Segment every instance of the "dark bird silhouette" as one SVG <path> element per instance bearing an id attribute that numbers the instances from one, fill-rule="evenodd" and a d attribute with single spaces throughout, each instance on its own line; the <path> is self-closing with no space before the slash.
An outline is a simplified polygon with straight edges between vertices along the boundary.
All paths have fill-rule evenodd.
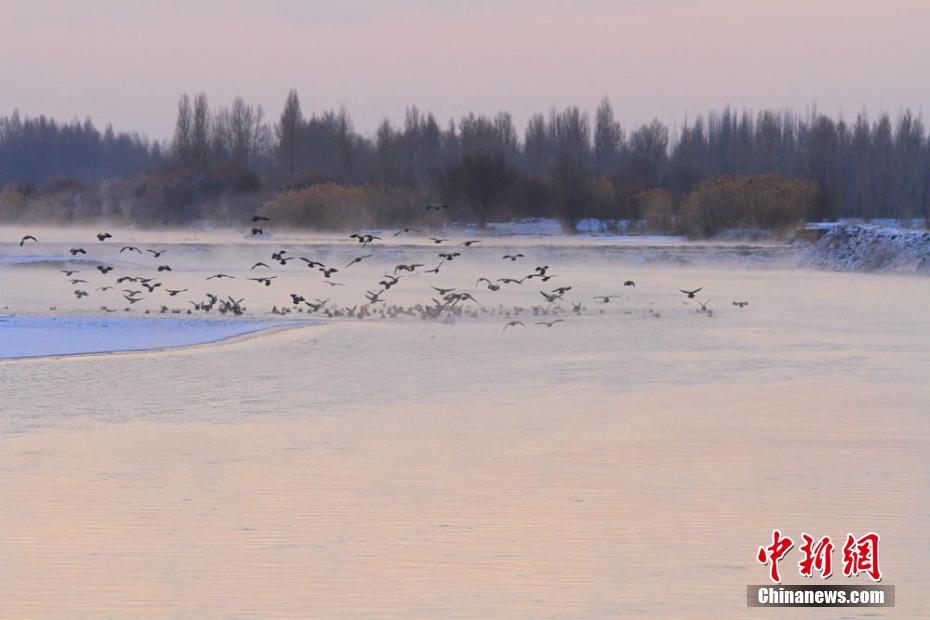
<path id="1" fill-rule="evenodd" d="M 599 301 L 601 303 L 605 303 L 603 304 L 609 303 L 612 298 L 618 298 L 621 296 L 617 295 L 608 295 L 606 296 L 596 296 L 594 297 L 595 301 Z"/>
<path id="2" fill-rule="evenodd" d="M 422 264 L 399 264 L 395 266 L 394 272 L 395 274 L 399 271 L 404 271 L 411 272 L 415 271 L 416 268 L 425 266 Z"/>
<path id="3" fill-rule="evenodd" d="M 553 290 L 554 293 L 558 293 L 559 295 L 563 295 L 567 292 L 571 290 L 572 290 L 572 286 L 565 286 L 554 289 Z"/>
<path id="4" fill-rule="evenodd" d="M 451 261 L 455 258 L 462 255 L 458 252 L 453 252 L 451 253 L 442 253 L 438 254 L 439 257 L 449 261 Z"/>
<path id="5" fill-rule="evenodd" d="M 366 291 L 366 297 L 369 301 L 369 302 L 373 304 L 385 301 L 381 297 L 385 291 L 383 290 L 376 293 L 370 291 Z"/>
<path id="6" fill-rule="evenodd" d="M 271 277 L 249 278 L 247 280 L 255 281 L 262 284 L 266 286 L 271 286 L 271 280 L 276 278 L 278 276 L 269 276 Z"/>
<path id="7" fill-rule="evenodd" d="M 501 278 L 496 281 L 506 284 L 522 284 L 526 278 L 517 279 L 511 278 Z"/>
<path id="8" fill-rule="evenodd" d="M 463 242 L 462 241 L 461 245 L 467 247 L 471 247 L 471 246 L 480 242 L 480 240 L 467 240 Z"/>
<path id="9" fill-rule="evenodd" d="M 700 300 L 696 300 L 700 307 L 698 311 L 699 312 L 712 313 L 712 310 L 708 309 L 707 306 L 710 302 L 711 301 L 709 298 L 708 300 L 701 302 Z"/>
<path id="10" fill-rule="evenodd" d="M 507 328 L 512 327 L 520 326 L 525 328 L 526 326 L 523 322 L 515 320 L 507 323 L 504 327 L 502 331 L 506 331 Z"/>
<path id="11" fill-rule="evenodd" d="M 272 253 L 271 258 L 276 261 L 281 261 L 287 252 L 286 250 L 281 250 L 275 253 Z"/>
<path id="12" fill-rule="evenodd" d="M 255 223 L 257 222 L 266 221 L 270 221 L 270 218 L 264 216 L 256 215 L 251 218 L 251 222 Z"/>
<path id="13" fill-rule="evenodd" d="M 696 297 L 694 296 L 704 288 L 702 287 L 698 288 L 691 291 L 680 289 L 678 290 L 684 294 L 686 294 L 689 299 L 692 299 Z"/>
<path id="14" fill-rule="evenodd" d="M 280 264 L 286 266 L 288 262 L 289 261 L 293 260 L 297 257 L 282 257 L 279 261 Z"/>
<path id="15" fill-rule="evenodd" d="M 146 251 L 152 254 L 155 259 L 160 258 L 161 255 L 167 252 L 167 250 L 156 251 L 151 249 L 147 249 Z"/>
<path id="16" fill-rule="evenodd" d="M 290 293 L 290 295 L 292 299 L 293 304 L 296 305 L 305 301 L 304 297 L 298 294 L 294 293 Z"/>
<path id="17" fill-rule="evenodd" d="M 79 273 L 79 270 L 63 270 L 60 272 L 64 273 L 67 277 L 71 277 L 74 273 Z"/>
<path id="18" fill-rule="evenodd" d="M 324 283 L 332 287 L 339 286 L 344 286 L 344 284 L 339 282 L 336 282 L 328 280 L 324 280 Z"/>
<path id="19" fill-rule="evenodd" d="M 398 282 L 400 278 L 386 274 L 382 277 L 386 278 L 378 283 L 383 287 L 385 291 L 389 290 L 392 287 Z"/>
<path id="20" fill-rule="evenodd" d="M 624 282 L 624 286 L 629 287 L 634 287 L 636 286 L 635 282 L 631 280 L 628 280 Z"/>
<path id="21" fill-rule="evenodd" d="M 371 257 L 373 255 L 365 255 L 363 256 L 357 257 L 352 260 L 347 264 L 343 268 L 347 268 L 358 263 L 359 263 L 364 260 Z"/>
<path id="22" fill-rule="evenodd" d="M 112 266 L 106 265 L 98 265 L 97 268 L 102 274 L 106 274 L 114 269 Z"/>
<path id="23" fill-rule="evenodd" d="M 447 241 L 447 239 L 441 238 L 429 237 L 430 240 L 434 242 L 434 244 L 440 244 L 446 241 Z"/>
<path id="24" fill-rule="evenodd" d="M 542 325 L 548 327 L 546 328 L 550 328 L 554 325 L 558 323 L 563 322 L 563 319 L 556 319 L 551 321 L 545 322 L 547 321 L 536 322 L 535 325 Z"/>
<path id="25" fill-rule="evenodd" d="M 168 271 L 172 271 L 171 267 L 166 265 L 161 265 L 157 267 L 157 271 L 160 272 Z"/>
<path id="26" fill-rule="evenodd" d="M 219 279 L 227 278 L 230 279 L 234 279 L 234 277 L 226 274 L 220 273 L 207 277 L 206 280 Z"/>
<path id="27" fill-rule="evenodd" d="M 89 283 L 85 280 L 81 279 L 71 279 L 70 282 L 73 286 L 74 285 L 81 283 Z"/>
<path id="28" fill-rule="evenodd" d="M 404 228 L 396 232 L 393 236 L 398 236 L 404 233 L 415 232 L 413 233 L 418 233 L 421 231 L 411 228 L 407 227 L 409 228 Z"/>
<path id="29" fill-rule="evenodd" d="M 189 290 L 187 289 L 182 289 L 178 290 L 170 289 L 166 289 L 166 291 L 169 295 L 173 297 L 176 296 L 181 293 L 186 292 Z"/>
<path id="30" fill-rule="evenodd" d="M 337 272 L 340 271 L 336 268 L 322 268 L 322 267 L 318 270 L 323 274 L 325 278 L 330 278 L 332 274 Z"/>
<path id="31" fill-rule="evenodd" d="M 124 299 L 125 299 L 131 304 L 133 304 L 139 301 L 141 301 L 141 298 L 133 297 L 126 295 L 124 295 Z"/>
<path id="32" fill-rule="evenodd" d="M 500 289 L 500 285 L 492 283 L 488 278 L 481 277 L 476 281 L 475 286 L 478 286 L 479 283 L 484 282 L 486 283 L 488 289 L 492 291 L 497 291 Z"/>
<path id="33" fill-rule="evenodd" d="M 540 294 L 545 298 L 548 303 L 554 303 L 562 298 L 562 294 L 556 293 L 547 293 L 543 291 L 540 291 Z"/>
<path id="34" fill-rule="evenodd" d="M 162 286 L 162 284 L 161 283 L 157 283 L 151 284 L 146 282 L 142 284 L 150 293 L 154 292 L 155 289 Z"/>
<path id="35" fill-rule="evenodd" d="M 122 276 L 116 280 L 116 284 L 121 284 L 126 281 L 137 282 L 138 278 L 130 276 Z"/>
<path id="36" fill-rule="evenodd" d="M 435 268 L 427 270 L 424 270 L 424 273 L 433 273 L 438 274 L 441 266 L 443 265 L 443 262 L 440 262 Z"/>
<path id="37" fill-rule="evenodd" d="M 315 304 L 308 301 L 303 301 L 310 309 L 310 313 L 316 312 L 323 308 L 330 299 L 321 300 L 317 298 Z"/>
<path id="38" fill-rule="evenodd" d="M 252 227 L 250 231 L 251 235 L 254 236 L 258 236 L 263 235 L 263 229 L 254 227 Z"/>
<path id="39" fill-rule="evenodd" d="M 456 290 L 455 288 L 441 288 L 433 286 L 430 288 L 432 288 L 438 292 L 441 296 L 444 296 Z"/>
<path id="40" fill-rule="evenodd" d="M 733 301 L 732 304 L 737 307 L 744 308 L 749 305 L 749 301 Z"/>
<path id="41" fill-rule="evenodd" d="M 34 236 L 30 235 L 23 236 L 19 244 L 20 247 L 23 247 L 26 242 L 31 240 L 32 241 L 38 243 L 38 241 Z"/>
<path id="42" fill-rule="evenodd" d="M 325 267 L 325 264 L 321 262 L 312 260 L 304 257 L 300 257 L 298 258 L 306 263 L 308 268 L 321 267 Z"/>
<path id="43" fill-rule="evenodd" d="M 79 254 L 84 255 L 86 255 L 86 251 L 82 248 L 71 248 L 70 251 L 71 255 L 74 256 Z"/>
<path id="44" fill-rule="evenodd" d="M 262 262 L 257 262 L 250 268 L 253 270 L 259 267 L 270 268 L 268 265 Z"/>
<path id="45" fill-rule="evenodd" d="M 427 211 L 433 210 L 438 211 L 444 209 L 448 210 L 447 209 L 449 208 L 447 204 L 444 204 L 440 205 L 427 205 L 426 208 Z"/>
<path id="46" fill-rule="evenodd" d="M 381 237 L 369 234 L 362 235 L 357 233 L 353 233 L 349 238 L 354 238 L 360 243 L 364 246 L 370 244 L 374 240 L 381 240 Z"/>
<path id="47" fill-rule="evenodd" d="M 512 261 L 512 262 L 524 257 L 525 256 L 521 253 L 522 254 L 517 254 L 513 255 L 509 254 L 502 257 L 502 259 L 508 259 Z"/>
<path id="48" fill-rule="evenodd" d="M 101 232 L 96 235 L 98 239 L 98 241 L 102 242 L 113 237 L 112 236 L 111 234 L 107 232 Z"/>
<path id="49" fill-rule="evenodd" d="M 120 249 L 120 253 L 122 253 L 126 251 L 132 251 L 137 253 L 142 254 L 141 250 L 139 248 L 132 246 L 125 246 Z"/>
<path id="50" fill-rule="evenodd" d="M 76 297 L 76 298 L 81 299 L 82 297 L 86 297 L 90 295 L 86 291 L 82 290 L 75 290 L 74 293 Z"/>

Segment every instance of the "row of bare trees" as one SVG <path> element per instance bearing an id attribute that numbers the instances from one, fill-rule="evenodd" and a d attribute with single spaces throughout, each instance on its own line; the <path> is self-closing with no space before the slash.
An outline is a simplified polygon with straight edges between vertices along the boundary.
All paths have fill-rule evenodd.
<path id="1" fill-rule="evenodd" d="M 384 120 L 371 137 L 358 133 L 345 109 L 306 114 L 297 93 L 291 91 L 278 118 L 269 121 L 261 108 L 238 98 L 228 106 L 212 107 L 205 94 L 180 97 L 173 139 L 164 146 L 133 134 L 118 134 L 109 126 L 101 133 L 89 121 L 60 124 L 46 118 L 24 119 L 17 113 L 0 119 L 0 185 L 21 179 L 40 184 L 68 177 L 93 186 L 108 178 L 145 177 L 148 212 L 157 211 L 157 195 L 184 196 L 168 205 L 172 221 L 212 216 L 197 209 L 199 203 L 227 195 L 268 194 L 323 185 L 395 190 L 455 205 L 461 216 L 481 221 L 520 216 L 552 216 L 570 223 L 583 218 L 642 219 L 643 191 L 664 188 L 678 201 L 704 181 L 725 176 L 773 175 L 814 182 L 818 189 L 808 218 L 927 218 L 930 201 L 930 140 L 922 119 L 907 110 L 894 119 L 884 113 L 873 121 L 862 113 L 851 123 L 812 111 L 803 116 L 771 110 L 753 114 L 726 109 L 687 121 L 674 131 L 659 120 L 633 127 L 622 127 L 606 97 L 592 115 L 574 107 L 531 116 L 522 132 L 506 111 L 494 115 L 470 114 L 442 125 L 431 113 L 410 107 L 399 125 Z M 159 192 L 159 183 L 170 185 L 171 192 Z"/>

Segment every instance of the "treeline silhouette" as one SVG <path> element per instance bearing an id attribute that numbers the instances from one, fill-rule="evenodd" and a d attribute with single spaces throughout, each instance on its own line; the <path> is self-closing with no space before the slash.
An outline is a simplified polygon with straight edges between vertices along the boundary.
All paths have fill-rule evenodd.
<path id="1" fill-rule="evenodd" d="M 32 219 L 51 201 L 53 219 L 116 217 L 143 224 L 179 224 L 201 219 L 235 219 L 264 209 L 295 225 L 328 227 L 382 226 L 425 221 L 424 205 L 445 202 L 456 220 L 481 223 L 519 217 L 555 217 L 572 229 L 582 218 L 663 223 L 663 227 L 701 235 L 715 234 L 723 224 L 788 227 L 794 219 L 825 220 L 840 218 L 927 218 L 930 201 L 930 138 L 921 119 L 907 110 L 893 120 L 886 113 L 871 121 L 863 112 L 851 123 L 812 111 L 801 117 L 788 111 L 738 112 L 728 109 L 687 121 L 675 131 L 658 120 L 629 129 L 621 127 L 606 97 L 591 116 L 575 107 L 532 116 L 521 133 L 506 111 L 492 116 L 470 114 L 441 126 L 433 114 L 409 107 L 401 124 L 383 121 L 372 137 L 357 133 L 346 110 L 304 115 L 297 92 L 291 91 L 278 118 L 268 122 L 261 108 L 237 99 L 229 106 L 211 108 L 206 95 L 180 97 L 173 140 L 164 147 L 133 135 L 97 132 L 90 123 L 58 125 L 43 118 L 20 120 L 18 115 L 0 120 L 0 181 L 58 182 L 25 198 L 13 184 L 0 193 L 0 217 Z M 80 208 L 69 210 L 75 192 L 81 192 Z M 65 195 L 62 199 L 62 178 L 74 178 Z"/>
<path id="2" fill-rule="evenodd" d="M 152 169 L 163 161 L 161 146 L 138 134 L 116 133 L 110 124 L 101 133 L 90 120 L 60 123 L 42 116 L 35 118 L 22 118 L 15 110 L 10 116 L 0 117 L 0 186 L 16 181 L 40 184 L 53 180 L 69 180 L 96 185 L 105 179 L 127 177 Z"/>

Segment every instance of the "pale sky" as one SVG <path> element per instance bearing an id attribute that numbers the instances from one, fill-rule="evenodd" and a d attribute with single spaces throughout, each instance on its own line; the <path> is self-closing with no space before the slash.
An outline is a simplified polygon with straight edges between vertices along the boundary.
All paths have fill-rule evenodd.
<path id="1" fill-rule="evenodd" d="M 592 112 L 602 95 L 611 97 L 618 119 L 626 126 L 657 117 L 671 124 L 728 104 L 739 109 L 788 108 L 802 113 L 815 104 L 823 112 L 852 118 L 865 107 L 870 113 L 930 110 L 930 0 L 592 0 L 575 2 L 548 0 L 385 0 L 298 1 L 294 0 L 79 0 L 0 0 L 0 116 L 18 109 L 26 115 L 46 114 L 62 119 L 91 117 L 100 127 L 111 121 L 119 130 L 140 130 L 157 139 L 170 138 L 179 94 L 205 91 L 213 104 L 228 103 L 237 95 L 264 106 L 267 116 L 277 118 L 289 88 L 298 89 L 305 113 L 346 106 L 360 132 L 371 133 L 384 116 L 399 122 L 408 104 L 434 112 L 442 125 L 471 111 L 482 113 L 510 110 L 521 132 L 529 114 L 574 104 Z"/>

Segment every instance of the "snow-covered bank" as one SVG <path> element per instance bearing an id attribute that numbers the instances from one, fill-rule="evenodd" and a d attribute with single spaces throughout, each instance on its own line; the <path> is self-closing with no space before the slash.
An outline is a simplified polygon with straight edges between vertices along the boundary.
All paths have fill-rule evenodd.
<path id="1" fill-rule="evenodd" d="M 876 271 L 930 275 L 930 232 L 923 230 L 912 230 L 875 226 L 835 225 L 805 253 L 804 265 L 840 271 Z"/>
<path id="2" fill-rule="evenodd" d="M 158 319 L 94 317 L 0 316 L 0 359 L 11 359 L 49 356 L 144 350 L 209 343 L 289 323 L 285 322 L 163 318 Z"/>

